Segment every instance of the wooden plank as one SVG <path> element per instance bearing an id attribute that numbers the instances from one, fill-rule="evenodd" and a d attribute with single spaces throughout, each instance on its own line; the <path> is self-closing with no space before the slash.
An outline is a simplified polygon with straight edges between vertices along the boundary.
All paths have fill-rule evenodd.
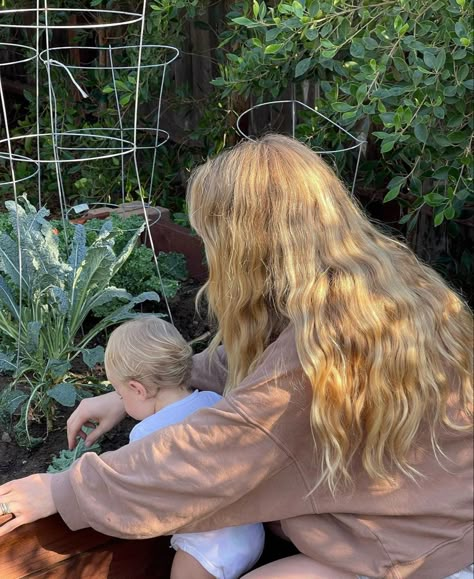
<path id="1" fill-rule="evenodd" d="M 34 577 L 62 579 L 80 578 L 95 579 L 125 579 L 129 578 L 140 579 L 152 576 L 156 579 L 168 579 L 174 552 L 169 546 L 169 540 L 165 537 L 140 541 L 136 540 L 126 541 L 106 536 L 91 529 L 86 529 L 75 532 L 70 531 L 59 516 L 56 515 L 19 528 L 3 538 L 0 543 L 0 578 L 5 579 L 20 579 L 28 577 Z M 0 522 L 6 522 L 4 517 Z"/>

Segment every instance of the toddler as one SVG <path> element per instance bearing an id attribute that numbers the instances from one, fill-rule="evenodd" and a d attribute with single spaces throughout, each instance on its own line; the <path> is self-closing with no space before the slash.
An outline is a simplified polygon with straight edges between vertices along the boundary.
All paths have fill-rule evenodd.
<path id="1" fill-rule="evenodd" d="M 140 316 L 116 328 L 110 336 L 105 353 L 105 367 L 108 379 L 123 400 L 125 411 L 140 422 L 130 432 L 130 442 L 135 441 L 159 429 L 182 421 L 185 417 L 201 408 L 215 405 L 222 397 L 211 391 L 193 391 L 189 386 L 192 362 L 192 350 L 174 326 L 154 316 Z M 170 579 L 237 579 L 257 562 L 262 552 L 264 543 L 263 524 L 250 524 L 245 526 L 230 527 L 208 532 L 174 534 L 171 540 L 172 547 L 177 551 L 173 563 Z"/>

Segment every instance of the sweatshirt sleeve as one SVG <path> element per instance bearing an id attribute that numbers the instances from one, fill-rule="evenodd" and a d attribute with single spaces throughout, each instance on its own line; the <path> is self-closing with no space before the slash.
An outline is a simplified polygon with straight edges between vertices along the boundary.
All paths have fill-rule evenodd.
<path id="1" fill-rule="evenodd" d="M 227 377 L 227 361 L 224 349 L 221 345 L 213 354 L 210 355 L 209 348 L 200 353 L 193 356 L 193 362 L 191 378 L 191 385 L 200 390 L 210 390 L 222 395 Z"/>
<path id="2" fill-rule="evenodd" d="M 76 530 L 89 526 L 105 534 L 125 538 L 146 538 L 170 534 L 199 526 L 199 521 L 208 520 L 215 513 L 241 498 L 267 478 L 272 476 L 287 466 L 291 461 L 285 450 L 267 431 L 256 424 L 236 405 L 223 398 L 216 406 L 198 411 L 181 423 L 173 425 L 151 434 L 118 450 L 98 456 L 88 452 L 67 471 L 53 476 L 52 491 L 57 510 L 70 528 Z M 237 512 L 232 524 L 241 524 Z"/>

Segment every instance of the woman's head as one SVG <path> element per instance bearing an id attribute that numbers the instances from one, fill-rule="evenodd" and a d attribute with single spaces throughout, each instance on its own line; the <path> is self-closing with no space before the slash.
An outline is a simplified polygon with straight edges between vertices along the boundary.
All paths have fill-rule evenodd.
<path id="1" fill-rule="evenodd" d="M 385 459 L 409 473 L 406 457 L 422 420 L 431 414 L 433 426 L 441 420 L 449 421 L 446 415 L 447 396 L 452 386 L 468 397 L 470 389 L 471 316 L 466 306 L 434 271 L 420 263 L 407 246 L 379 232 L 353 201 L 338 178 L 321 158 L 301 143 L 283 136 L 269 135 L 256 142 L 244 142 L 198 168 L 192 176 L 187 193 L 191 223 L 204 241 L 209 268 L 209 280 L 205 287 L 211 313 L 218 319 L 218 330 L 214 343 L 224 342 L 229 364 L 227 390 L 231 390 L 254 368 L 273 335 L 290 323 L 294 327 L 300 361 L 313 387 L 312 425 L 326 480 L 333 486 L 340 477 L 347 478 L 350 458 L 358 449 L 369 475 L 386 477 Z"/>
<path id="2" fill-rule="evenodd" d="M 127 413 L 140 420 L 158 409 L 154 400 L 166 390 L 166 399 L 172 401 L 174 396 L 169 396 L 169 391 L 187 390 L 191 373 L 192 359 L 192 349 L 173 325 L 155 316 L 140 316 L 124 323 L 115 329 L 110 335 L 105 353 L 105 367 L 108 378 L 119 394 L 123 397 Z"/>

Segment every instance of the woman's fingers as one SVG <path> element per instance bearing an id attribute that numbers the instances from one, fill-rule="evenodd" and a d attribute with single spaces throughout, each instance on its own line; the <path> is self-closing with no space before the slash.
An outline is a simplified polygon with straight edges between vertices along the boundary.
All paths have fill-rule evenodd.
<path id="1" fill-rule="evenodd" d="M 8 482 L 0 486 L 0 503 L 3 502 L 3 497 L 4 497 L 10 493 L 12 487 L 12 483 L 10 482 Z"/>
<path id="2" fill-rule="evenodd" d="M 29 523 L 48 516 L 56 512 L 56 508 L 52 497 L 51 488 L 51 477 L 54 475 L 46 474 L 39 474 L 9 482 L 0 487 L 0 503 L 4 503 L 15 518 L 7 522 L 0 527 L 0 536 L 4 535 L 23 524 Z"/>
<path id="3" fill-rule="evenodd" d="M 24 524 L 26 523 L 22 521 L 22 517 L 16 517 L 12 519 L 1 525 L 1 518 L 0 521 L 0 537 L 7 535 L 10 532 Z"/>

